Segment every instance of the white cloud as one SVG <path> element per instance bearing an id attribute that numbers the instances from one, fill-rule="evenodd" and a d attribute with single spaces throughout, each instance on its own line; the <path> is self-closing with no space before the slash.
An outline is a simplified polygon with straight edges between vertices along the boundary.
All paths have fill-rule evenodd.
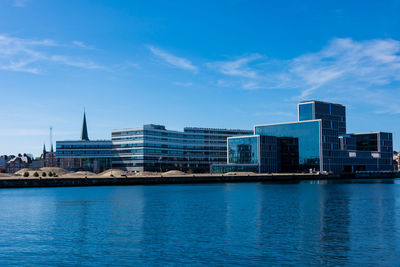
<path id="1" fill-rule="evenodd" d="M 66 65 L 76 67 L 88 69 L 105 69 L 105 67 L 99 65 L 91 61 L 82 61 L 73 59 L 63 56 L 52 56 L 48 58 L 51 60 L 51 61 Z"/>
<path id="2" fill-rule="evenodd" d="M 320 51 L 315 53 L 306 54 L 296 58 L 291 62 L 290 69 L 293 79 L 299 80 L 304 88 L 301 93 L 301 98 L 309 97 L 314 91 L 326 86 L 335 87 L 339 84 L 348 87 L 350 91 L 355 85 L 358 87 L 362 85 L 365 88 L 384 86 L 396 81 L 400 81 L 400 42 L 395 40 L 373 40 L 358 42 L 348 38 L 344 39 L 335 39 L 326 47 Z"/>
<path id="3" fill-rule="evenodd" d="M 73 41 L 72 44 L 80 48 L 82 48 L 92 50 L 98 50 L 95 47 L 88 45 L 81 41 Z"/>
<path id="4" fill-rule="evenodd" d="M 43 63 L 50 63 L 88 69 L 105 69 L 104 67 L 88 60 L 80 60 L 56 53 L 50 48 L 59 48 L 63 46 L 54 41 L 49 39 L 38 40 L 24 39 L 11 37 L 4 35 L 0 35 L 0 70 L 27 72 L 37 74 L 42 72 Z"/>
<path id="5" fill-rule="evenodd" d="M 208 66 L 220 73 L 231 77 L 230 84 L 239 84 L 244 89 L 289 89 L 293 91 L 292 95 L 298 94 L 295 100 L 311 98 L 340 98 L 344 100 L 350 99 L 371 104 L 379 108 L 377 112 L 399 113 L 399 105 L 390 105 L 394 99 L 400 99 L 399 83 L 400 79 L 400 42 L 392 39 L 379 39 L 363 41 L 356 41 L 350 38 L 335 38 L 327 46 L 316 52 L 304 54 L 288 60 L 269 60 L 257 54 L 233 60 L 209 63 Z"/>
<path id="6" fill-rule="evenodd" d="M 156 56 L 162 59 L 166 62 L 175 67 L 178 68 L 191 71 L 197 73 L 199 69 L 195 66 L 187 59 L 175 56 L 152 46 L 149 46 L 150 51 Z"/>
<path id="7" fill-rule="evenodd" d="M 249 67 L 248 64 L 253 61 L 258 60 L 262 58 L 262 56 L 258 54 L 254 54 L 252 55 L 243 57 L 236 59 L 232 61 L 223 61 L 208 63 L 207 66 L 220 72 L 223 74 L 231 76 L 236 76 L 248 78 L 252 78 L 253 79 L 258 77 L 258 75 L 257 71 Z"/>

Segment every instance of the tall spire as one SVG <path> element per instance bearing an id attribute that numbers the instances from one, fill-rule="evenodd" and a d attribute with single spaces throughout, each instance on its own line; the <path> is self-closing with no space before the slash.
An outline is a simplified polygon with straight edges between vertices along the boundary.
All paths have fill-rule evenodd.
<path id="1" fill-rule="evenodd" d="M 43 153 L 47 153 L 46 152 L 45 142 L 43 148 Z"/>
<path id="2" fill-rule="evenodd" d="M 53 144 L 52 140 L 53 142 L 52 131 L 52 126 L 50 126 L 50 140 L 51 148 L 50 152 L 54 152 L 53 148 Z"/>
<path id="3" fill-rule="evenodd" d="M 81 136 L 81 140 L 84 141 L 89 141 L 88 133 L 87 129 L 86 118 L 85 112 L 84 110 L 83 123 Z"/>

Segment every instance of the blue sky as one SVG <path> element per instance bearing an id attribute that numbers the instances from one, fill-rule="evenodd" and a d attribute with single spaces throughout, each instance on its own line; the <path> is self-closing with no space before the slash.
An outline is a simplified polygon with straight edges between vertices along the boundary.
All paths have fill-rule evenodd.
<path id="1" fill-rule="evenodd" d="M 148 123 L 164 124 L 169 129 L 181 130 L 186 126 L 251 129 L 253 125 L 297 120 L 297 103 L 302 100 L 316 99 L 341 103 L 347 106 L 348 132 L 389 131 L 394 132 L 395 150 L 400 149 L 400 1 L 128 1 L 74 0 L 65 1 L 35 0 L 0 0 L 0 95 L 2 111 L 0 127 L 0 154 L 32 153 L 38 156 L 44 143 L 49 144 L 49 126 L 53 126 L 54 140 L 77 139 L 80 133 L 83 109 L 87 111 L 89 134 L 90 139 L 110 139 L 112 129 L 136 127 Z"/>

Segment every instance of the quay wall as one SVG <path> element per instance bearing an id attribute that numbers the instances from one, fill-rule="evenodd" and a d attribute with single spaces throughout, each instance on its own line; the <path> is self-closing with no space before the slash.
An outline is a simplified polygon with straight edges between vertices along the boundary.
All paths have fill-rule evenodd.
<path id="1" fill-rule="evenodd" d="M 390 179 L 399 177 L 399 173 L 388 173 L 384 174 L 344 175 L 328 175 L 306 174 L 268 174 L 234 175 L 193 175 L 171 176 L 162 176 L 162 175 L 142 177 L 100 177 L 62 178 L 35 178 L 9 177 L 0 179 L 0 188 L 13 188 L 36 187 L 93 186 L 128 185 L 146 185 L 169 184 L 183 184 L 206 183 L 224 183 L 247 182 L 296 182 L 304 180 L 331 180 L 354 179 Z"/>

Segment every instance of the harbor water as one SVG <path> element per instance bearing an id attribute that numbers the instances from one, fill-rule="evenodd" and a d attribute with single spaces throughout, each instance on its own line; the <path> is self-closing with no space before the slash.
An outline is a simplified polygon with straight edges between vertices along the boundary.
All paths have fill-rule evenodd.
<path id="1" fill-rule="evenodd" d="M 400 266 L 400 179 L 382 180 L 310 181 L 295 183 L 244 183 L 176 185 L 121 186 L 0 189 L 0 266 L 14 265 L 18 266 L 57 265 L 61 266 L 76 265 L 90 266 L 107 265 L 211 265 L 271 265 Z"/>

